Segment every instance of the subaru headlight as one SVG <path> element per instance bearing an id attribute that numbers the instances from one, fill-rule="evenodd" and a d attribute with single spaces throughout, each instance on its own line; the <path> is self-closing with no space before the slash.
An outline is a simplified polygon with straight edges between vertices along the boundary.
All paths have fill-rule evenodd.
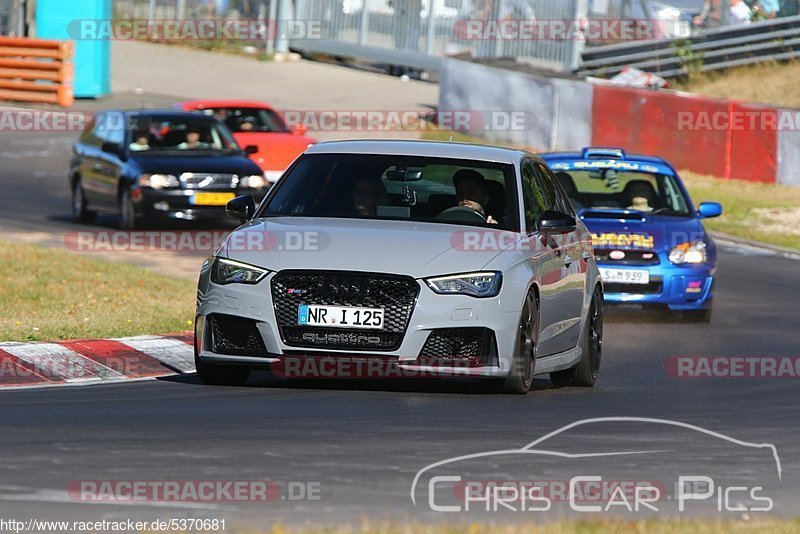
<path id="1" fill-rule="evenodd" d="M 240 262 L 223 258 L 216 258 L 213 265 L 211 273 L 211 281 L 216 284 L 228 284 L 232 283 L 255 284 L 261 281 L 267 275 L 269 271 L 264 269 Z"/>
<path id="2" fill-rule="evenodd" d="M 180 181 L 176 176 L 168 174 L 144 174 L 139 177 L 138 181 L 139 185 L 150 187 L 154 189 L 175 188 L 180 186 Z"/>
<path id="3" fill-rule="evenodd" d="M 435 292 L 439 294 L 457 294 L 470 296 L 479 298 L 496 296 L 500 291 L 502 280 L 502 274 L 498 272 L 478 272 L 472 273 L 430 278 L 425 280 L 428 286 Z"/>
<path id="4" fill-rule="evenodd" d="M 251 176 L 246 176 L 240 179 L 239 184 L 241 187 L 258 189 L 266 186 L 268 183 L 264 175 L 249 175 Z"/>
<path id="5" fill-rule="evenodd" d="M 707 260 L 706 243 L 701 241 L 695 241 L 691 242 L 686 242 L 678 245 L 671 250 L 669 256 L 669 260 L 675 264 L 694 264 L 705 263 Z"/>

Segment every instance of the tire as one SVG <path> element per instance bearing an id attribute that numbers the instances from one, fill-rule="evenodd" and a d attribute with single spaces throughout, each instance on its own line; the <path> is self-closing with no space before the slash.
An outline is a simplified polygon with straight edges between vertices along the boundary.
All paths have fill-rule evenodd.
<path id="1" fill-rule="evenodd" d="M 245 384 L 250 374 L 249 368 L 229 365 L 219 365 L 203 362 L 195 350 L 195 364 L 197 375 L 201 382 L 208 385 L 225 385 L 232 386 Z"/>
<path id="2" fill-rule="evenodd" d="M 684 318 L 691 322 L 700 323 L 710 323 L 712 318 L 712 312 L 713 308 L 709 307 L 710 308 L 699 310 L 690 310 L 682 312 Z"/>
<path id="3" fill-rule="evenodd" d="M 80 179 L 76 179 L 73 183 L 72 190 L 72 207 L 71 218 L 74 223 L 90 223 L 94 221 L 96 216 L 96 213 L 87 209 L 87 203 Z"/>
<path id="4" fill-rule="evenodd" d="M 602 353 L 603 331 L 603 298 L 600 288 L 595 288 L 581 342 L 582 356 L 578 364 L 569 369 L 551 373 L 550 377 L 553 384 L 557 386 L 593 387 L 599 375 Z"/>
<path id="5" fill-rule="evenodd" d="M 539 315 L 538 304 L 533 294 L 528 293 L 524 302 L 519 325 L 514 357 L 510 373 L 502 383 L 501 392 L 515 394 L 527 394 L 531 388 L 534 374 L 539 333 Z"/>
<path id="6" fill-rule="evenodd" d="M 121 191 L 119 203 L 119 227 L 123 230 L 134 230 L 140 227 L 140 222 L 136 217 L 135 211 L 130 196 L 130 191 L 127 187 Z"/>

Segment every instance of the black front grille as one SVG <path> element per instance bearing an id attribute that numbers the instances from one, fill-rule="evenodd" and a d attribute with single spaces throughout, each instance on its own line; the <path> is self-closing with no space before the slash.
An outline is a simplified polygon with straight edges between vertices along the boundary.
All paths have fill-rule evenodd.
<path id="1" fill-rule="evenodd" d="M 642 294 L 646 295 L 653 294 L 659 294 L 662 292 L 663 284 L 662 280 L 656 280 L 652 279 L 648 284 L 633 284 L 611 283 L 604 283 L 603 287 L 606 294 Z"/>
<path id="2" fill-rule="evenodd" d="M 220 314 L 211 314 L 207 319 L 211 322 L 212 342 L 212 351 L 219 354 L 253 356 L 263 357 L 268 355 L 255 321 L 250 319 Z"/>
<path id="3" fill-rule="evenodd" d="M 474 328 L 454 328 L 438 329 L 431 332 L 419 354 L 418 361 L 424 365 L 452 365 L 464 363 L 470 366 L 489 365 L 497 365 L 497 350 L 493 331 L 485 328 Z"/>
<path id="4" fill-rule="evenodd" d="M 331 271 L 283 271 L 274 276 L 271 283 L 271 290 L 279 329 L 284 343 L 293 346 L 338 349 L 369 350 L 395 350 L 401 343 L 419 292 L 419 285 L 412 278 L 393 275 Z M 298 308 L 301 304 L 382 308 L 384 312 L 384 325 L 382 329 L 358 329 L 297 326 Z"/>
<path id="5" fill-rule="evenodd" d="M 658 265 L 660 261 L 657 253 L 653 251 L 641 250 L 621 250 L 626 255 L 621 259 L 613 259 L 609 257 L 610 253 L 619 249 L 595 249 L 595 257 L 597 262 L 611 266 L 620 265 Z"/>

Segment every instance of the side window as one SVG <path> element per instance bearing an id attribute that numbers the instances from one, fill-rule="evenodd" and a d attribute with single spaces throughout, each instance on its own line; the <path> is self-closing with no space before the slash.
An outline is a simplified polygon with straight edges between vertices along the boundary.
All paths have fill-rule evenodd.
<path id="1" fill-rule="evenodd" d="M 99 146 L 101 143 L 97 137 L 95 132 L 97 123 L 96 119 L 92 119 L 89 124 L 80 137 L 80 142 L 84 144 L 89 145 Z"/>
<path id="2" fill-rule="evenodd" d="M 112 142 L 122 145 L 124 142 L 124 114 L 117 112 L 108 112 L 98 117 L 94 131 L 96 136 L 101 144 L 105 142 Z"/>
<path id="3" fill-rule="evenodd" d="M 533 164 L 529 161 L 524 161 L 522 169 L 522 179 L 521 181 L 526 227 L 529 232 L 537 228 L 538 222 L 542 213 L 547 210 L 547 205 L 542 187 L 537 179 L 535 170 Z"/>
<path id="4" fill-rule="evenodd" d="M 538 164 L 539 169 L 545 182 L 549 185 L 545 188 L 552 191 L 554 203 L 550 205 L 553 210 L 570 215 L 575 216 L 575 211 L 568 197 L 561 187 L 550 169 L 544 165 Z"/>
<path id="5" fill-rule="evenodd" d="M 94 118 L 89 123 L 89 124 L 86 128 L 81 135 L 80 142 L 86 145 L 90 145 L 94 144 Z"/>
<path id="6" fill-rule="evenodd" d="M 562 211 L 557 195 L 555 181 L 549 175 L 545 167 L 538 163 L 535 164 L 537 176 L 542 188 L 547 208 L 547 210 Z"/>

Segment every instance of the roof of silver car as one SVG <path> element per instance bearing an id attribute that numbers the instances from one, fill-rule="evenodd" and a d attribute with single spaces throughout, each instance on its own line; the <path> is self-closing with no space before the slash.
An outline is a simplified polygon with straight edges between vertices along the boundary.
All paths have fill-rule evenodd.
<path id="1" fill-rule="evenodd" d="M 523 155 L 533 156 L 529 153 L 515 149 L 454 142 L 411 140 L 354 140 L 350 141 L 335 141 L 325 142 L 314 145 L 307 150 L 306 154 L 374 154 L 401 155 L 463 159 L 498 162 L 503 163 L 517 163 Z"/>

